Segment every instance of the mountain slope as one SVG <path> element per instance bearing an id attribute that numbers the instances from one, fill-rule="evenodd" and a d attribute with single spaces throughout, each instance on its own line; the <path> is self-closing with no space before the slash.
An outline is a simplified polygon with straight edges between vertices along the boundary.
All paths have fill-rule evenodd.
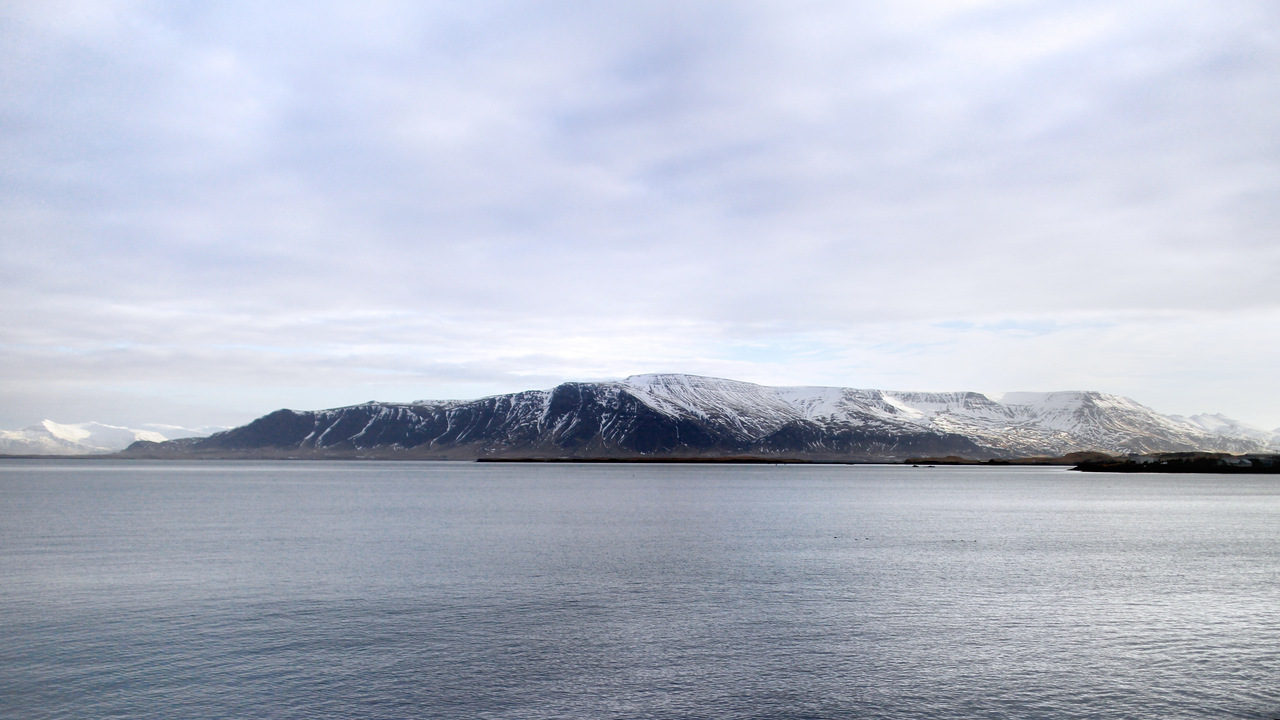
<path id="1" fill-rule="evenodd" d="M 1280 437 L 1224 419 L 1200 421 L 1161 415 L 1127 398 L 1095 392 L 1011 393 L 997 399 L 973 392 L 923 393 L 820 387 L 776 387 L 687 375 L 641 375 L 618 382 L 564 383 L 551 390 L 522 392 L 467 401 L 372 403 L 320 411 L 278 410 L 247 425 L 201 439 L 133 444 L 128 453 L 137 456 L 228 456 L 470 458 L 485 457 L 565 458 L 658 456 L 707 457 L 739 455 L 820 460 L 888 460 L 927 455 L 958 455 L 977 458 L 1052 455 L 1088 450 L 1116 453 L 1175 451 L 1263 452 L 1280 447 Z"/>

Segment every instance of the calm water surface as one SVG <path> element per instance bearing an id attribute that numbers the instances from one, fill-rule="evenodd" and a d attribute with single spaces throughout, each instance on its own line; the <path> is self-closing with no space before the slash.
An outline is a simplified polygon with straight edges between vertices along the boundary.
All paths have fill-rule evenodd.
<path id="1" fill-rule="evenodd" d="M 1280 484 L 1275 477 L 1081 475 L 1058 469 L 861 467 L 492 465 L 453 463 L 216 463 L 0 461 L 0 718 L 1280 718 Z"/>

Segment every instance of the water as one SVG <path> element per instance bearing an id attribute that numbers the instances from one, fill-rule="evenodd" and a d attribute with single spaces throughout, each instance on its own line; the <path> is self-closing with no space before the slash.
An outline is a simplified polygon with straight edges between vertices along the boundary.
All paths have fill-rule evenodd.
<path id="1" fill-rule="evenodd" d="M 1268 477 L 1081 475 L 1058 469 L 865 467 L 489 465 L 450 463 L 215 463 L 0 461 L 0 718 L 1280 718 L 1280 482 Z"/>

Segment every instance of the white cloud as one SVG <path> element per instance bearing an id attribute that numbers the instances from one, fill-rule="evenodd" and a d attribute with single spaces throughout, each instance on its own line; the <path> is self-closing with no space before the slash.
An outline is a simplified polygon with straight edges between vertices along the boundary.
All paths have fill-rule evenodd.
<path id="1" fill-rule="evenodd" d="M 198 425 L 301 400 L 313 404 L 516 390 L 525 383 L 663 370 L 704 372 L 766 382 L 1000 389 L 1098 387 L 1178 412 L 1237 408 L 1243 419 L 1280 425 L 1266 368 L 1278 351 L 1266 332 L 1280 315 L 1277 267 L 1280 56 L 1270 4 L 1082 2 L 812 3 L 423 4 L 114 4 L 8 5 L 0 25 L 8 56 L 0 61 L 0 352 L 10 424 L 39 419 L 41 398 L 111 390 L 141 409 L 176 387 L 223 416 L 180 420 Z M 1053 328 L 1041 336 L 957 328 Z M 1227 363 L 1224 336 L 1255 360 Z"/>

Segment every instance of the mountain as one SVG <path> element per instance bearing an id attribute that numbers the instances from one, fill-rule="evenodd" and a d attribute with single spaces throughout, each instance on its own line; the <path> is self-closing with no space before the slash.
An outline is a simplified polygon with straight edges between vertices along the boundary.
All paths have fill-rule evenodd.
<path id="1" fill-rule="evenodd" d="M 974 392 L 924 393 L 825 387 L 771 387 L 730 380 L 684 375 L 643 375 L 612 382 L 569 382 L 550 390 L 528 391 L 467 401 L 422 401 L 411 403 L 372 403 L 319 411 L 278 410 L 246 425 L 200 439 L 134 443 L 125 454 L 140 457 L 354 457 L 422 459 L 680 457 L 754 456 L 824 461 L 876 461 L 940 455 L 986 458 L 1065 454 L 1071 452 L 1145 453 L 1170 451 L 1265 452 L 1280 448 L 1280 436 L 1227 420 L 1193 419 L 1162 415 L 1127 398 L 1095 392 L 1010 393 L 995 398 Z"/>
<path id="2" fill-rule="evenodd" d="M 1237 436 L 1244 438 L 1249 438 L 1264 444 L 1276 445 L 1277 438 L 1280 438 L 1280 428 L 1270 431 L 1259 429 L 1224 416 L 1220 414 L 1199 414 L 1188 417 L 1174 415 L 1169 417 L 1175 420 L 1192 425 L 1213 434 Z"/>
<path id="3" fill-rule="evenodd" d="M 0 454 L 11 455 L 80 455 L 113 453 L 121 450 L 138 441 L 161 443 L 169 440 L 207 435 L 223 428 L 211 428 L 191 429 L 168 425 L 148 425 L 146 429 L 137 429 L 92 422 L 73 424 L 60 424 L 47 419 L 40 424 L 14 431 L 0 431 Z"/>

